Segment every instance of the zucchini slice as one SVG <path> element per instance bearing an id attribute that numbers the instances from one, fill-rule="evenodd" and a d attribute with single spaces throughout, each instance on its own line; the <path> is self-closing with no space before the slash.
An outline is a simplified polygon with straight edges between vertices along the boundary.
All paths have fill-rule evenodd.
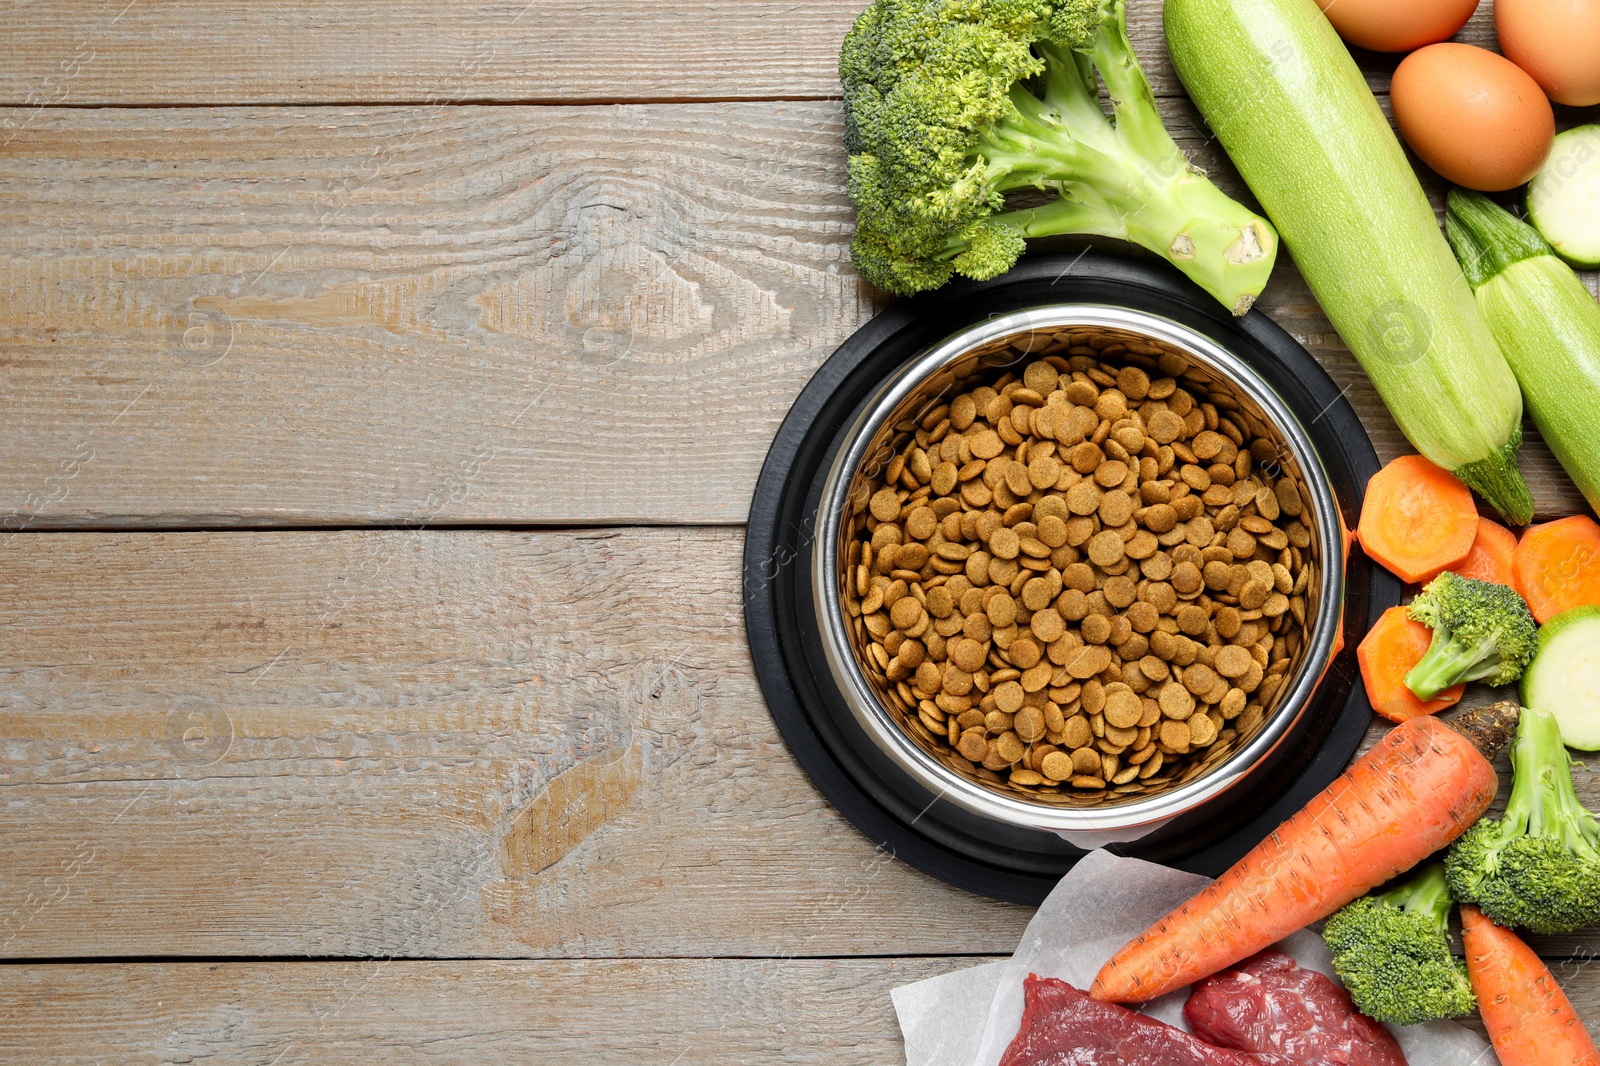
<path id="1" fill-rule="evenodd" d="M 1546 163 L 1529 185 L 1527 199 L 1528 217 L 1559 255 L 1572 265 L 1584 268 L 1600 267 L 1600 125 L 1587 125 L 1568 130 L 1557 137 Z"/>
<path id="2" fill-rule="evenodd" d="M 1539 651 L 1520 683 L 1523 704 L 1552 713 L 1558 721 L 1564 741 L 1570 747 L 1591 751 L 1600 750 L 1600 605 L 1575 608 L 1552 619 L 1541 628 Z"/>

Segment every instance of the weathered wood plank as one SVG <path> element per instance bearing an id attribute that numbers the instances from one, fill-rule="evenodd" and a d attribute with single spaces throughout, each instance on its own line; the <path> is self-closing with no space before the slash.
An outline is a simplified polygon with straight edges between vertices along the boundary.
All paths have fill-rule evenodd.
<path id="1" fill-rule="evenodd" d="M 779 0 L 682 0 L 669 4 L 637 0 L 477 0 L 443 5 L 407 0 L 373 6 L 349 0 L 296 0 L 267 6 L 247 0 L 170 0 L 161 4 L 123 0 L 72 0 L 43 4 L 15 0 L 6 7 L 7 47 L 0 55 L 0 103 L 29 108 L 44 106 L 305 103 L 428 103 L 685 99 L 824 98 L 838 95 L 837 58 L 841 41 L 866 0 L 834 0 L 798 5 Z M 1158 94 L 1182 92 L 1165 49 L 1159 0 L 1131 0 L 1129 7 L 1130 36 Z M 1485 4 L 1459 38 L 1494 47 L 1489 7 Z M 1375 89 L 1385 87 L 1394 59 L 1361 55 Z"/>
<path id="2" fill-rule="evenodd" d="M 995 961 L 971 956 L 886 959 L 447 961 L 34 964 L 0 967 L 0 1056 L 62 1064 L 206 1062 L 280 1066 L 366 1064 L 377 1055 L 396 1063 L 480 1061 L 499 1056 L 554 1065 L 626 1061 L 662 1066 L 758 1061 L 830 1064 L 841 1062 L 900 1066 L 906 1053 L 889 994 L 893 987 Z M 1578 958 L 1549 963 L 1591 1033 L 1600 1034 L 1600 970 Z M 1482 1023 L 1471 1017 L 1463 1022 L 1482 1033 Z"/>
<path id="3" fill-rule="evenodd" d="M 1029 912 L 947 888 L 878 851 L 817 794 L 789 754 L 763 705 L 746 650 L 739 584 L 741 536 L 729 529 L 527 534 L 445 531 L 366 533 L 24 534 L 0 555 L 0 940 L 0 955 L 15 958 L 166 954 L 560 957 L 1009 953 Z"/>
<path id="4" fill-rule="evenodd" d="M 732 530 L 633 530 L 570 533 L 350 532 L 28 534 L 0 554 L 0 932 L 0 955 L 16 958 L 165 954 L 266 954 L 502 957 L 1008 953 L 1028 913 L 952 890 L 875 851 L 809 784 L 776 733 L 751 674 L 738 589 L 740 537 Z M 1588 802 L 1600 805 L 1600 776 L 1577 777 Z M 1592 941 L 1567 937 L 1541 946 L 1574 954 Z"/>
<path id="5" fill-rule="evenodd" d="M 774 429 L 816 366 L 881 304 L 852 274 L 837 104 L 730 104 L 634 107 L 394 109 L 46 110 L 0 154 L 0 385 L 7 445 L 0 457 L 0 532 L 50 528 L 405 523 L 739 523 Z M 1289 261 L 1285 260 L 1262 302 L 1344 384 L 1385 459 L 1409 449 Z M 1185 100 L 1163 101 L 1174 132 L 1226 190 L 1245 196 L 1239 179 Z M 1542 514 L 1567 514 L 1582 503 L 1537 441 L 1524 454 Z"/>
<path id="6" fill-rule="evenodd" d="M 205 1062 L 285 1066 L 304 1064 L 424 1063 L 505 1060 L 552 1066 L 629 1062 L 661 1066 L 746 1062 L 901 1064 L 906 1058 L 889 995 L 893 987 L 983 963 L 982 958 L 917 958 L 898 960 L 694 960 L 495 962 L 436 962 L 33 965 L 0 967 L 0 1059 L 63 1064 Z"/>

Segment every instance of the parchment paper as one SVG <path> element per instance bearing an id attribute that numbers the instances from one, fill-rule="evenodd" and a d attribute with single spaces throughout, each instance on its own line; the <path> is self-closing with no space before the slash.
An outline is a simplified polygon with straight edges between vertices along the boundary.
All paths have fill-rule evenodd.
<path id="1" fill-rule="evenodd" d="M 891 993 L 906 1043 L 908 1066 L 995 1066 L 1019 1028 L 1022 1012 L 1022 980 L 1029 973 L 1059 978 L 1086 989 L 1101 966 L 1123 945 L 1203 887 L 1207 878 L 1096 850 L 1086 857 L 1060 882 L 1035 915 L 1012 958 L 897 988 Z M 1407 1028 L 1391 1027 L 1411 1066 L 1493 1066 L 1493 1051 L 1479 1036 L 1452 1022 L 1435 1022 Z M 1302 930 L 1277 946 L 1301 964 L 1332 976 L 1330 960 L 1319 934 Z M 1144 1006 L 1145 1014 L 1181 1027 L 1186 988 Z"/>

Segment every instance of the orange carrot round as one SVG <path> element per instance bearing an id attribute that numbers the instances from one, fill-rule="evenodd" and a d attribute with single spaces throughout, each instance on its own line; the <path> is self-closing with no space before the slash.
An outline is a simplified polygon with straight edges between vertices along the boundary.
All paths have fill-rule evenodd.
<path id="1" fill-rule="evenodd" d="M 1470 551 L 1477 532 L 1477 512 L 1470 490 L 1451 474 L 1417 454 L 1394 459 L 1368 482 L 1358 527 L 1358 539 L 1369 556 L 1408 583 L 1419 583 L 1424 575 L 1447 569 L 1462 561 Z"/>
<path id="2" fill-rule="evenodd" d="M 1510 530 L 1496 522 L 1480 516 L 1478 520 L 1478 530 L 1471 549 L 1463 561 L 1423 576 L 1420 583 L 1425 584 L 1447 569 L 1461 576 L 1506 586 L 1514 586 L 1513 562 L 1518 539 Z"/>
<path id="3" fill-rule="evenodd" d="M 1550 971 L 1534 952 L 1508 929 L 1495 925 L 1472 905 L 1461 906 L 1464 946 L 1469 977 L 1484 1022 L 1501 1065 L 1509 1066 L 1600 1066 L 1600 1052 Z"/>
<path id="4" fill-rule="evenodd" d="M 1389 608 L 1372 628 L 1357 649 L 1358 663 L 1368 698 L 1375 712 L 1393 722 L 1403 722 L 1415 717 L 1434 714 L 1457 703 L 1465 691 L 1465 685 L 1450 687 L 1428 702 L 1421 700 L 1405 685 L 1405 676 L 1419 662 L 1430 647 L 1433 631 L 1410 618 L 1406 607 Z"/>
<path id="5" fill-rule="evenodd" d="M 1600 525 L 1586 516 L 1574 516 L 1558 521 L 1530 527 L 1524 534 L 1516 550 L 1513 564 L 1515 587 L 1528 603 L 1530 610 L 1541 624 L 1571 608 L 1600 604 Z"/>
<path id="6" fill-rule="evenodd" d="M 1125 1003 L 1147 1001 L 1206 977 L 1250 956 L 1393 878 L 1457 838 L 1486 811 L 1496 793 L 1497 779 L 1489 760 L 1464 736 L 1433 717 L 1422 716 L 1400 724 L 1346 772 L 1212 884 L 1122 948 L 1099 972 L 1090 991 L 1096 999 Z"/>

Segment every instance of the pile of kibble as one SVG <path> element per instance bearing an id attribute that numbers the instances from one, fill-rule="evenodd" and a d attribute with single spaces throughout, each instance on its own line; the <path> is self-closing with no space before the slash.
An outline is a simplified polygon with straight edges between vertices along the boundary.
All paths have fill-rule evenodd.
<path id="1" fill-rule="evenodd" d="M 1238 402 L 1205 385 L 1182 356 L 1130 338 L 1083 333 L 1058 336 L 1059 353 L 1030 357 L 1018 350 L 1012 369 L 973 375 L 919 420 L 901 424 L 878 474 L 855 486 L 857 537 L 849 546 L 845 601 L 862 663 L 905 728 L 947 764 L 980 779 L 1033 794 L 1087 796 L 1147 789 L 1199 773 L 1256 731 L 1302 647 L 1312 560 L 1301 487 L 1281 469 L 1279 450 Z"/>

